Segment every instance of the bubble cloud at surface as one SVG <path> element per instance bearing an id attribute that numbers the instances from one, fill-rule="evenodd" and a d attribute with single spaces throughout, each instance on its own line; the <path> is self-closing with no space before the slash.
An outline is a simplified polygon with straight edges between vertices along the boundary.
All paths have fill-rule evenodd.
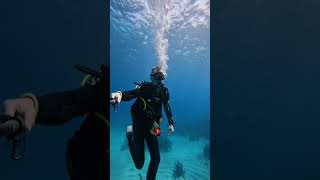
<path id="1" fill-rule="evenodd" d="M 170 45 L 170 39 L 174 38 L 182 44 L 186 44 L 191 47 L 187 49 L 193 49 L 193 53 L 197 53 L 202 50 L 206 50 L 209 44 L 189 33 L 196 31 L 197 30 L 206 29 L 210 29 L 210 0 L 131 0 L 111 0 L 110 13 L 111 23 L 111 27 L 114 30 L 127 35 L 126 37 L 140 37 L 144 40 L 140 43 L 145 45 L 152 42 L 157 58 L 157 63 L 165 74 L 167 73 L 169 57 L 168 52 Z M 189 52 L 185 52 L 186 46 L 174 50 L 181 55 L 187 55 Z"/>

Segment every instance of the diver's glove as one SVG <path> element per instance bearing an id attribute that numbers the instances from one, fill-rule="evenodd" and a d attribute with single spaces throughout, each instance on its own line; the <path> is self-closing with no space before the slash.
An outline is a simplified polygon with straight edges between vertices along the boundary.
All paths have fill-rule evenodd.
<path id="1" fill-rule="evenodd" d="M 174 127 L 172 124 L 170 126 L 169 124 L 168 133 L 169 136 L 173 134 L 174 132 Z"/>
<path id="2" fill-rule="evenodd" d="M 122 94 L 121 91 L 117 91 L 117 92 L 111 94 L 111 96 L 110 103 L 114 105 L 117 104 L 119 104 L 120 103 L 122 98 Z"/>
<path id="3" fill-rule="evenodd" d="M 6 115 L 0 115 L 0 137 L 4 136 L 8 136 L 7 137 L 14 134 L 19 131 L 22 124 L 22 123 L 23 122 L 18 119 L 17 118 Z"/>
<path id="4" fill-rule="evenodd" d="M 21 123 L 24 127 L 20 128 L 20 132 L 15 132 L 19 134 L 15 135 L 20 136 L 24 136 L 31 130 L 35 123 L 36 118 L 38 109 L 38 104 L 37 100 L 35 96 L 31 94 L 26 94 L 22 96 L 22 98 L 6 100 L 4 103 L 4 114 L 11 117 L 15 117 L 21 120 Z M 13 128 L 12 125 L 11 128 Z"/>

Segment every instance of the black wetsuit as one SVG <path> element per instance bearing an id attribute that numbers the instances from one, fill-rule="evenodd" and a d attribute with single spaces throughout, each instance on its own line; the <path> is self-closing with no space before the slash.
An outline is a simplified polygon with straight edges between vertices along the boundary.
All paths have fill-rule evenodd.
<path id="1" fill-rule="evenodd" d="M 67 148 L 67 162 L 69 175 L 71 180 L 105 180 L 110 179 L 109 148 L 110 144 L 109 135 L 109 119 L 105 118 L 109 116 L 109 99 L 107 102 L 107 95 L 109 95 L 109 81 L 108 76 L 109 72 L 109 68 L 103 68 L 103 77 L 101 81 L 94 85 L 88 85 L 76 90 L 57 93 L 53 93 L 37 97 L 39 104 L 39 112 L 36 121 L 38 124 L 51 125 L 59 125 L 78 116 L 86 116 L 85 120 L 79 129 L 69 141 Z"/>
<path id="2" fill-rule="evenodd" d="M 162 105 L 164 106 L 167 117 L 170 125 L 173 125 L 174 123 L 169 103 L 169 93 L 167 88 L 163 84 L 155 85 L 151 83 L 147 82 L 143 82 L 139 87 L 135 89 L 130 91 L 126 91 L 122 93 L 122 101 L 128 101 L 135 98 L 137 99 L 131 108 L 131 114 L 133 122 L 133 134 L 127 135 L 129 146 L 130 152 L 134 162 L 136 168 L 141 169 L 144 163 L 144 140 L 146 140 L 149 149 L 151 160 L 148 169 L 147 176 L 147 180 L 154 180 L 156 176 L 158 167 L 160 162 L 160 154 L 158 145 L 157 136 L 150 133 L 154 120 L 159 124 L 162 117 Z"/>

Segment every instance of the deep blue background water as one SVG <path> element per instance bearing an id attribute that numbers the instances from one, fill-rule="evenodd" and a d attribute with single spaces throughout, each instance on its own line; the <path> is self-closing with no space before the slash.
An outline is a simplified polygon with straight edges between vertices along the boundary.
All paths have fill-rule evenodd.
<path id="1" fill-rule="evenodd" d="M 0 100 L 2 101 L 7 98 L 14 98 L 25 92 L 32 92 L 39 95 L 51 92 L 67 90 L 78 88 L 83 77 L 83 75 L 72 67 L 76 64 L 83 64 L 93 68 L 99 68 L 102 63 L 106 63 L 107 59 L 106 41 L 107 37 L 106 21 L 107 22 L 105 5 L 105 1 L 94 1 L 78 0 L 64 1 L 60 0 L 56 1 L 10 1 L 2 2 L 0 8 L 0 19 L 1 23 L 0 34 L 0 77 L 1 81 Z M 49 179 L 68 179 L 65 162 L 65 146 L 68 139 L 80 125 L 82 119 L 77 119 L 62 126 L 56 127 L 35 127 L 28 138 L 26 158 L 20 161 L 13 161 L 9 160 L 7 148 L 10 147 L 1 141 L 0 148 L 0 180 L 15 179 L 32 179 L 36 180 Z"/>
<path id="2" fill-rule="evenodd" d="M 221 180 L 258 180 L 283 179 L 298 180 L 304 179 L 313 180 L 320 179 L 319 167 L 320 161 L 319 131 L 320 127 L 320 98 L 319 94 L 320 60 L 319 50 L 320 34 L 319 10 L 320 3 L 316 1 L 261 1 L 251 0 L 241 1 L 233 0 L 225 1 L 215 0 L 212 6 L 214 14 L 213 25 L 212 57 L 214 62 L 212 66 L 213 88 L 213 108 L 214 130 L 214 178 Z"/>

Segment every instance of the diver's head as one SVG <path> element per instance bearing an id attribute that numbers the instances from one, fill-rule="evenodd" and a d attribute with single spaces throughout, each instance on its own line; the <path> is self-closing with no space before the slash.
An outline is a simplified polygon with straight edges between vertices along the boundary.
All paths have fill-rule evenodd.
<path id="1" fill-rule="evenodd" d="M 150 75 L 151 81 L 154 83 L 161 83 L 165 78 L 165 76 L 163 72 L 162 72 L 160 67 L 156 66 L 154 67 L 153 67 L 151 72 Z"/>

